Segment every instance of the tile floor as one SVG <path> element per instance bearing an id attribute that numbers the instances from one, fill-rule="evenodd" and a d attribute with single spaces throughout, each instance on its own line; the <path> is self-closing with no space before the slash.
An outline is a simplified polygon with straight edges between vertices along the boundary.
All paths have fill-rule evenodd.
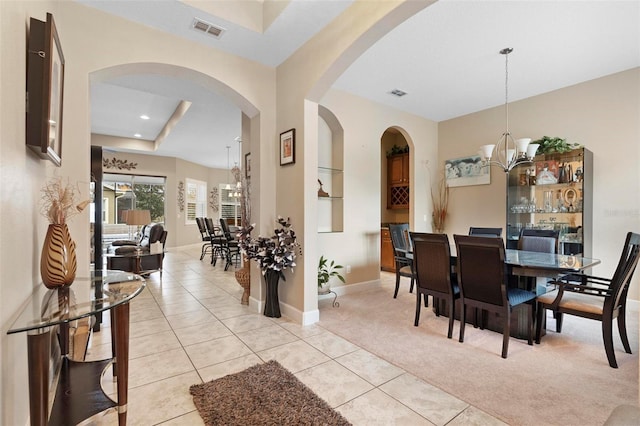
<path id="1" fill-rule="evenodd" d="M 220 262 L 213 268 L 207 260 L 199 261 L 199 247 L 171 250 L 165 257 L 162 280 L 159 273 L 150 274 L 145 291 L 132 301 L 131 320 L 128 425 L 203 425 L 189 393 L 189 386 L 238 372 L 257 363 L 275 359 L 355 425 L 498 425 L 504 423 L 423 381 L 388 362 L 333 334 L 316 325 L 303 327 L 284 318 L 274 319 L 253 313 L 239 302 L 242 290 L 235 280 L 232 269 L 225 273 Z M 107 315 L 101 332 L 92 334 L 86 360 L 107 358 L 111 350 Z M 116 411 L 110 410 L 84 423 L 92 425 L 117 425 Z M 383 281 L 393 290 L 393 274 L 384 274 Z M 103 387 L 113 386 L 110 377 L 105 377 Z M 334 309 L 329 302 L 321 309 Z"/>

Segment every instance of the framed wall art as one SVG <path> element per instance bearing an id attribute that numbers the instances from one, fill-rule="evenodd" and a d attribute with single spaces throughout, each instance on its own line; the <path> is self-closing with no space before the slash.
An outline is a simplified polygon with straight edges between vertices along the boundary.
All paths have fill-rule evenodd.
<path id="1" fill-rule="evenodd" d="M 47 13 L 46 23 L 31 17 L 28 48 L 27 71 L 26 144 L 42 158 L 50 160 L 58 166 L 62 165 L 61 161 L 64 73 L 65 61 L 54 20 L 52 14 Z"/>
<path id="2" fill-rule="evenodd" d="M 245 154 L 245 163 L 244 161 L 245 177 L 246 179 L 250 179 L 251 175 L 251 155 L 252 154 L 249 153 Z"/>
<path id="3" fill-rule="evenodd" d="M 295 129 L 290 129 L 280 134 L 280 165 L 295 164 Z"/>
<path id="4" fill-rule="evenodd" d="M 483 166 L 482 161 L 479 155 L 473 156 L 463 157 L 449 160 L 445 160 L 445 175 L 447 186 L 450 187 L 490 184 L 490 166 Z"/>

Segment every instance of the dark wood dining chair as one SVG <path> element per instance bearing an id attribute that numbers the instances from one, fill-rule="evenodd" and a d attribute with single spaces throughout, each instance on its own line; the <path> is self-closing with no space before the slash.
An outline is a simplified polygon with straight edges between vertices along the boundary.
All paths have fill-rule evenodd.
<path id="1" fill-rule="evenodd" d="M 461 296 L 457 282 L 456 274 L 452 272 L 449 240 L 446 234 L 419 233 L 409 232 L 413 247 L 413 263 L 416 280 L 416 308 L 414 325 L 418 327 L 423 296 L 425 307 L 428 306 L 427 299 L 429 295 L 433 296 L 436 313 L 439 317 L 439 304 L 435 301 L 441 299 L 446 301 L 448 307 L 449 321 L 447 338 L 452 338 L 453 327 L 455 314 L 455 300 Z"/>
<path id="2" fill-rule="evenodd" d="M 566 314 L 601 321 L 602 325 L 602 332 L 605 350 L 609 364 L 612 368 L 618 368 L 613 345 L 613 320 L 617 318 L 617 325 L 621 340 L 626 353 L 632 354 L 626 330 L 626 302 L 629 286 L 640 257 L 640 234 L 628 231 L 618 265 L 611 279 L 582 274 L 569 276 L 557 281 L 559 288 L 554 291 L 537 297 L 537 307 L 536 343 L 540 342 L 542 324 L 547 308 L 555 313 L 561 329 L 562 314 Z"/>
<path id="3" fill-rule="evenodd" d="M 390 224 L 389 227 L 394 254 L 396 279 L 394 295 L 393 297 L 396 298 L 399 290 L 400 281 L 401 277 L 405 277 L 410 278 L 410 293 L 413 292 L 415 276 L 413 269 L 413 263 L 411 257 L 409 247 L 409 243 L 407 239 L 407 234 L 409 230 L 409 225 L 405 223 L 406 224 Z"/>
<path id="4" fill-rule="evenodd" d="M 501 237 L 502 232 L 502 228 L 496 228 L 476 227 L 470 227 L 468 235 L 472 236 L 495 237 Z"/>
<path id="5" fill-rule="evenodd" d="M 490 238 L 479 236 L 454 235 L 457 255 L 457 264 L 458 284 L 460 288 L 461 311 L 460 320 L 460 342 L 464 341 L 465 318 L 466 309 L 470 307 L 498 314 L 503 320 L 503 334 L 502 357 L 507 358 L 510 333 L 511 312 L 514 307 L 523 304 L 527 305 L 528 313 L 528 344 L 533 345 L 533 330 L 535 293 L 521 289 L 508 287 L 507 282 L 508 275 L 506 271 L 504 241 L 499 237 Z"/>

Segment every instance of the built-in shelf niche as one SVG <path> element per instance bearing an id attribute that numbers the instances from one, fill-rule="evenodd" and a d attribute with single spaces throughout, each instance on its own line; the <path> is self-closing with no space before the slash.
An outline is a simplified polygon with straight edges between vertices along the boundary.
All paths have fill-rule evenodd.
<path id="1" fill-rule="evenodd" d="M 344 228 L 344 148 L 343 129 L 334 114 L 324 107 L 319 106 L 318 134 L 318 233 L 343 232 Z"/>

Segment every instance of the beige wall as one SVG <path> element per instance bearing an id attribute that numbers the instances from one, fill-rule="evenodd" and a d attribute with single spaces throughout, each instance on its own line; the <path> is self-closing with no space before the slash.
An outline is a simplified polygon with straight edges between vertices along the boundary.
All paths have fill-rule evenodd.
<path id="1" fill-rule="evenodd" d="M 168 232 L 166 247 L 178 247 L 201 242 L 200 234 L 196 224 L 185 224 L 185 212 L 180 212 L 178 208 L 177 197 L 178 182 L 186 183 L 187 178 L 206 182 L 209 194 L 211 189 L 226 181 L 227 169 L 213 169 L 183 160 L 170 157 L 164 157 L 140 154 L 126 153 L 114 153 L 104 152 L 103 157 L 108 159 L 115 158 L 137 163 L 136 169 L 131 171 L 113 170 L 102 170 L 106 173 L 132 174 L 156 176 L 166 176 L 165 197 L 165 228 Z M 210 208 L 207 203 L 207 216 L 217 221 L 220 217 L 219 212 Z"/>
<path id="2" fill-rule="evenodd" d="M 594 153 L 593 247 L 592 255 L 603 262 L 592 271 L 602 276 L 611 276 L 617 264 L 626 232 L 640 232 L 640 130 L 640 69 L 637 68 L 509 104 L 510 132 L 517 137 L 561 136 L 571 142 L 581 143 Z M 450 188 L 450 214 L 446 227 L 447 234 L 466 233 L 471 225 L 504 227 L 506 222 L 505 177 L 503 172 L 492 167 L 491 185 Z M 479 146 L 496 140 L 504 130 L 504 108 L 500 107 L 487 110 L 439 123 L 439 164 L 443 165 L 444 160 L 476 153 Z M 638 284 L 640 273 L 636 275 L 629 294 L 630 299 L 639 300 Z"/>
<path id="3" fill-rule="evenodd" d="M 352 265 L 352 273 L 345 276 L 348 285 L 368 283 L 380 279 L 380 232 L 382 195 L 380 190 L 382 177 L 380 165 L 384 157 L 380 145 L 382 134 L 390 127 L 398 128 L 409 143 L 412 163 L 410 170 L 412 207 L 410 218 L 412 229 L 419 231 L 431 231 L 430 221 L 424 221 L 424 215 L 430 216 L 431 206 L 429 194 L 430 171 L 426 164 L 435 162 L 437 157 L 437 142 L 438 138 L 437 123 L 374 103 L 341 91 L 331 90 L 321 99 L 321 104 L 334 113 L 344 130 L 344 176 L 344 208 L 345 216 L 343 233 L 317 234 L 317 253 L 326 255 L 343 265 Z"/>
<path id="4" fill-rule="evenodd" d="M 111 71 L 132 63 L 127 72 L 152 66 L 159 71 L 169 70 L 177 75 L 193 78 L 207 88 L 212 88 L 238 106 L 249 118 L 249 134 L 242 135 L 252 148 L 254 180 L 263 180 L 264 185 L 256 195 L 256 205 L 268 210 L 270 201 L 260 203 L 261 199 L 275 200 L 275 188 L 268 170 L 261 165 L 263 160 L 272 171 L 275 155 L 265 158 L 260 155 L 261 149 L 275 154 L 275 70 L 259 64 L 196 44 L 86 7 L 75 2 L 45 1 L 0 1 L 1 96 L 0 121 L 0 177 L 2 202 L 0 206 L 0 233 L 3 242 L 0 246 L 0 317 L 2 332 L 0 336 L 1 390 L 0 424 L 23 425 L 27 423 L 28 411 L 26 348 L 26 334 L 6 336 L 7 331 L 34 288 L 40 284 L 39 267 L 40 252 L 47 226 L 46 219 L 39 214 L 40 189 L 48 176 L 58 175 L 67 177 L 88 191 L 90 171 L 90 113 L 89 88 L 92 74 L 107 69 Z M 45 21 L 47 11 L 54 15 L 66 62 L 65 74 L 62 167 L 58 168 L 51 163 L 38 158 L 25 148 L 25 113 L 26 37 L 30 16 Z M 74 218 L 70 225 L 70 231 L 77 244 L 79 275 L 87 275 L 89 270 L 89 213 Z M 186 166 L 175 164 L 173 173 L 179 175 Z M 175 208 L 175 202 L 169 202 L 170 209 Z M 175 192 L 167 197 L 175 200 Z"/>
<path id="5" fill-rule="evenodd" d="M 356 57 L 393 27 L 428 5 L 428 2 L 406 2 L 389 0 L 384 2 L 356 2 L 337 18 L 277 68 L 276 93 L 277 106 L 276 125 L 277 133 L 296 128 L 296 164 L 278 168 L 275 177 L 278 190 L 275 207 L 278 214 L 291 217 L 293 225 L 299 234 L 304 256 L 297 261 L 296 273 L 287 277 L 286 285 L 280 286 L 280 296 L 292 309 L 285 305 L 284 313 L 305 324 L 317 321 L 317 279 L 316 262 L 319 257 L 317 243 L 317 176 L 318 102 L 336 79 Z M 375 208 L 376 226 L 379 234 L 379 194 Z M 376 146 L 379 147 L 380 132 L 376 137 Z M 363 254 L 370 260 L 374 256 L 367 252 Z M 345 146 L 349 143 L 345 128 Z M 348 190 L 345 186 L 345 199 Z"/>

